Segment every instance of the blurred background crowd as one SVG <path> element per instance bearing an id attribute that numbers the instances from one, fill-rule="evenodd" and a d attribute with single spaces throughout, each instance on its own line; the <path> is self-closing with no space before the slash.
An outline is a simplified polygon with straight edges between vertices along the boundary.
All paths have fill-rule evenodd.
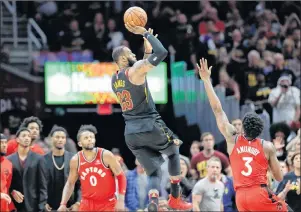
<path id="1" fill-rule="evenodd" d="M 121 45 L 129 46 L 139 59 L 143 57 L 143 39 L 126 31 L 123 22 L 123 12 L 131 6 L 140 6 L 147 12 L 148 18 L 147 27 L 152 28 L 169 52 L 169 58 L 165 61 L 169 65 L 177 61 L 185 61 L 188 70 L 196 70 L 195 64 L 202 57 L 207 58 L 209 64 L 213 66 L 212 81 L 214 86 L 224 92 L 225 96 L 233 96 L 238 101 L 241 109 L 246 105 L 259 114 L 265 112 L 269 118 L 268 136 L 275 146 L 284 176 L 283 182 L 276 182 L 269 173 L 269 186 L 296 211 L 300 211 L 300 155 L 300 98 L 301 24 L 300 19 L 301 3 L 292 1 L 254 1 L 250 2 L 222 1 L 204 1 L 181 2 L 145 1 L 76 2 L 50 1 L 17 2 L 18 17 L 26 19 L 33 18 L 47 37 L 47 44 L 33 54 L 33 58 L 27 71 L 32 76 L 43 76 L 43 66 L 46 61 L 61 61 L 59 52 L 82 52 L 80 61 L 93 62 L 112 62 L 111 53 L 114 48 Z M 221 160 L 222 166 L 220 177 L 225 186 L 223 198 L 225 211 L 235 211 L 235 193 L 231 176 L 231 170 L 224 140 L 216 140 L 212 133 L 199 128 L 199 133 L 189 137 L 195 139 L 187 140 L 183 139 L 187 148 L 181 151 L 181 167 L 183 178 L 181 183 L 183 196 L 191 201 L 192 192 L 196 182 L 212 173 L 207 169 L 206 162 L 210 157 L 215 156 Z M 105 143 L 105 147 L 112 150 L 127 172 L 128 188 L 126 195 L 126 205 L 131 211 L 145 208 L 147 200 L 147 177 L 139 163 L 131 156 L 122 156 L 129 154 L 123 142 L 122 129 L 118 129 L 121 139 L 112 145 Z M 70 120 L 64 122 L 66 128 L 72 130 L 65 149 L 72 152 L 77 152 L 76 141 L 71 139 L 76 131 Z M 14 139 L 14 131 L 7 125 L 14 122 L 16 127 L 21 120 L 13 119 L 2 123 L 2 131 L 10 139 Z M 2 43 L 0 57 L 1 62 L 12 65 L 10 58 L 10 45 Z M 51 140 L 44 130 L 46 134 L 39 136 L 38 144 L 47 152 L 51 149 Z M 169 189 L 167 172 L 162 179 L 162 196 L 166 199 Z M 240 117 L 232 119 L 232 124 L 243 134 Z M 49 121 L 42 119 L 48 126 L 48 130 L 56 123 L 55 119 Z M 173 119 L 166 116 L 173 116 L 172 112 L 162 117 L 169 124 Z M 175 126 L 170 123 L 170 128 L 181 134 Z M 165 163 L 161 169 L 166 172 Z M 195 78 L 199 79 L 196 71 Z M 167 77 L 171 79 L 170 72 Z M 47 51 L 47 57 L 43 56 Z M 111 124 L 112 129 L 116 125 Z"/>

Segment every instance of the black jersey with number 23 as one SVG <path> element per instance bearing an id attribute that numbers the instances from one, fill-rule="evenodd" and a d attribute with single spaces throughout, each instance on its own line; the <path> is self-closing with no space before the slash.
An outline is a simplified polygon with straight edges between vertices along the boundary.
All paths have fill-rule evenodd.
<path id="1" fill-rule="evenodd" d="M 118 71 L 118 72 L 112 76 L 112 88 L 116 95 L 119 101 L 122 110 L 126 125 L 125 128 L 125 134 L 131 134 L 135 133 L 151 131 L 153 129 L 154 123 L 157 119 L 162 119 L 157 111 L 148 86 L 147 80 L 145 80 L 145 83 L 141 85 L 135 85 L 130 82 L 128 76 L 128 69 Z"/>

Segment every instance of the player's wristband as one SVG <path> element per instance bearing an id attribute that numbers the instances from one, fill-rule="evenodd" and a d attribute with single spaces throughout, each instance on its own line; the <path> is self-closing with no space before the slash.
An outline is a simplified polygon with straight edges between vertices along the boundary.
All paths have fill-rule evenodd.
<path id="1" fill-rule="evenodd" d="M 147 39 L 150 34 L 151 36 L 151 33 L 150 33 L 147 31 L 142 35 Z"/>
<path id="2" fill-rule="evenodd" d="M 126 177 L 123 171 L 122 173 L 121 173 L 117 176 L 116 176 L 118 183 L 118 193 L 121 195 L 125 195 L 126 191 L 127 181 L 126 182 Z"/>

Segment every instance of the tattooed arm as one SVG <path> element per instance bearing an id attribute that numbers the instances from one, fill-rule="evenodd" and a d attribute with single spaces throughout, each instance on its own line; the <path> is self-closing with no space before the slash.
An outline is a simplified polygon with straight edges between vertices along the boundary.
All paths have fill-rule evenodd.
<path id="1" fill-rule="evenodd" d="M 78 166 L 78 156 L 76 153 L 75 157 L 74 155 L 70 161 L 70 170 L 68 179 L 64 187 L 62 197 L 61 204 L 58 210 L 59 211 L 67 211 L 67 209 L 66 205 L 74 191 L 75 184 L 78 179 L 78 170 L 77 172 Z"/>

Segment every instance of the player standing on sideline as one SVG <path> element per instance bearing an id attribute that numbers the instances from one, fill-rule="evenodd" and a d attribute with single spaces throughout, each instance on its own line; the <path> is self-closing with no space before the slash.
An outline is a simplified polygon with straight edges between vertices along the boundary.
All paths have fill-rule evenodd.
<path id="1" fill-rule="evenodd" d="M 113 154 L 109 151 L 105 149 L 95 147 L 95 143 L 96 141 L 95 136 L 97 132 L 96 128 L 92 125 L 82 125 L 79 130 L 77 136 L 78 144 L 83 150 L 79 152 L 70 160 L 70 171 L 69 176 L 64 188 L 60 207 L 59 207 L 58 211 L 67 211 L 66 205 L 73 192 L 76 181 L 80 178 L 82 197 L 79 208 L 79 211 L 112 211 L 116 210 L 121 211 L 125 211 L 124 202 L 124 197 L 126 189 L 126 178 L 120 165 Z M 117 179 L 118 185 L 118 192 L 119 196 L 117 202 L 115 197 L 116 187 L 115 177 Z"/>
<path id="2" fill-rule="evenodd" d="M 145 43 L 145 52 L 146 56 L 141 60 L 137 61 L 135 55 L 129 48 L 122 46 L 115 48 L 112 54 L 113 60 L 117 63 L 119 70 L 112 78 L 112 88 L 117 96 L 121 106 L 126 125 L 125 128 L 125 140 L 127 145 L 132 152 L 143 167 L 150 178 L 150 189 L 149 193 L 150 201 L 148 208 L 149 211 L 158 211 L 158 201 L 162 172 L 160 167 L 164 160 L 161 154 L 166 154 L 169 159 L 169 172 L 171 180 L 171 194 L 168 203 L 171 209 L 188 210 L 192 208 L 192 204 L 183 201 L 180 197 L 180 188 L 179 183 L 181 178 L 179 152 L 179 145 L 181 142 L 166 125 L 157 111 L 150 92 L 146 78 L 148 72 L 164 60 L 168 53 L 161 43 L 156 37 L 152 35 L 152 29 L 146 30 L 144 27 L 136 26 L 132 23 L 126 23 L 126 27 L 130 32 L 143 36 Z"/>
<path id="3" fill-rule="evenodd" d="M 5 157 L 7 149 L 7 139 L 5 135 L 1 134 L 0 135 L 0 142 L 1 140 L 0 147 L 0 171 L 1 169 L 0 176 L 1 174 L 0 183 L 0 195 L 1 193 L 0 202 L 0 211 L 10 211 L 9 208 L 9 204 L 11 203 L 11 199 L 9 195 L 8 196 L 9 188 L 11 183 L 12 177 L 12 163 Z"/>
<path id="4" fill-rule="evenodd" d="M 217 124 L 219 129 L 225 138 L 227 143 L 227 149 L 230 156 L 230 160 L 233 172 L 234 184 L 236 192 L 236 203 L 239 211 L 287 211 L 287 207 L 285 202 L 281 200 L 267 188 L 267 172 L 269 168 L 277 181 L 281 181 L 283 177 L 280 168 L 279 162 L 276 156 L 276 151 L 274 145 L 270 142 L 257 138 L 261 133 L 263 129 L 263 122 L 257 114 L 253 113 L 247 113 L 243 119 L 243 135 L 237 135 L 236 128 L 229 123 L 228 119 L 216 94 L 211 83 L 210 77 L 211 73 L 211 66 L 208 70 L 207 60 L 202 58 L 200 61 L 200 66 L 197 64 L 200 76 L 204 83 L 205 88 L 211 107 L 216 118 Z"/>

